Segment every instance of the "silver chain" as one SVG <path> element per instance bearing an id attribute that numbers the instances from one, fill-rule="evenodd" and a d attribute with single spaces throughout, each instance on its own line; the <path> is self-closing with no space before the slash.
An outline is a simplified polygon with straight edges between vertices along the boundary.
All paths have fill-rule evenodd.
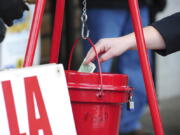
<path id="1" fill-rule="evenodd" d="M 86 15 L 87 7 L 87 1 L 85 0 L 83 0 L 82 5 L 83 3 L 83 13 L 81 14 Z"/>
<path id="2" fill-rule="evenodd" d="M 86 22 L 87 22 L 88 17 L 86 11 L 87 13 L 87 1 L 85 0 L 83 0 L 82 4 L 83 6 L 81 18 L 82 24 L 81 32 L 81 36 L 83 39 L 87 39 L 89 36 L 89 30 Z"/>

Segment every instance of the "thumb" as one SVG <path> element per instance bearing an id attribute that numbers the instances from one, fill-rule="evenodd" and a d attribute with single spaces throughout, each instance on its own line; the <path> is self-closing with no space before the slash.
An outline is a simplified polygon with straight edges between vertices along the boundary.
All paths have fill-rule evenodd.
<path id="1" fill-rule="evenodd" d="M 102 50 L 103 46 L 103 44 L 100 44 L 98 41 L 95 46 L 94 45 L 95 49 L 94 51 L 94 49 L 92 46 L 91 48 L 88 52 L 85 59 L 84 63 L 87 64 L 91 61 L 96 57 L 96 55 L 95 51 L 96 50 L 97 54 L 98 55 L 103 52 L 103 48 Z"/>
<path id="2" fill-rule="evenodd" d="M 87 64 L 92 61 L 95 57 L 96 56 L 94 51 L 92 47 L 88 52 L 85 58 L 84 64 Z"/>

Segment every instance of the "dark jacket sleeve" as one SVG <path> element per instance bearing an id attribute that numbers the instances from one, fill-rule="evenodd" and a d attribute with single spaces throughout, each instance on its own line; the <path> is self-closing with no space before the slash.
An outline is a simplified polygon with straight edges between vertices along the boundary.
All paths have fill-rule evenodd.
<path id="1" fill-rule="evenodd" d="M 0 19 L 0 44 L 2 42 L 5 37 L 6 29 L 6 28 L 3 21 Z"/>
<path id="2" fill-rule="evenodd" d="M 13 20 L 16 19 L 18 19 L 22 17 L 24 11 L 27 10 L 28 10 L 28 6 L 25 4 L 24 0 L 0 0 L 0 18 L 4 20 L 3 21 L 8 25 L 11 26 L 13 24 Z"/>
<path id="3" fill-rule="evenodd" d="M 152 24 L 152 26 L 158 30 L 164 39 L 166 45 L 166 49 L 159 51 L 155 51 L 164 56 L 165 56 L 169 54 L 173 53 L 177 51 L 180 51 L 180 12 L 179 12 L 177 13 L 176 13 L 163 19 Z"/>

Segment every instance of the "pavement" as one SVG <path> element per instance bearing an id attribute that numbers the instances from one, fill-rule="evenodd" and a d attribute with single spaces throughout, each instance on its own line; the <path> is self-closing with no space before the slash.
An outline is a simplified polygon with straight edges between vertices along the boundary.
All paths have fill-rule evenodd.
<path id="1" fill-rule="evenodd" d="M 166 99 L 162 99 L 164 100 L 159 101 L 159 106 L 162 120 L 165 133 L 165 135 L 180 135 L 180 96 L 177 96 L 172 98 Z M 145 129 L 153 133 L 153 129 L 151 121 L 151 117 L 148 109 L 144 116 L 143 116 L 142 120 L 142 124 L 144 128 Z"/>

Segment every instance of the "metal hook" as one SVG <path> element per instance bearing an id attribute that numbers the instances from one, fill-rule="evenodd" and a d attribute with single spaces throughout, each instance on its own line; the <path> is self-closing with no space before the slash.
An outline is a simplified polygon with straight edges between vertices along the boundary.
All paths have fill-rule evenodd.
<path id="1" fill-rule="evenodd" d="M 81 36 L 83 39 L 87 39 L 89 36 L 89 32 L 90 32 L 86 24 L 84 23 L 82 23 Z"/>
<path id="2" fill-rule="evenodd" d="M 87 19 L 87 14 L 82 14 L 81 18 L 82 24 L 81 32 L 81 36 L 83 39 L 87 39 L 89 36 L 89 34 L 90 32 L 86 23 Z"/>

